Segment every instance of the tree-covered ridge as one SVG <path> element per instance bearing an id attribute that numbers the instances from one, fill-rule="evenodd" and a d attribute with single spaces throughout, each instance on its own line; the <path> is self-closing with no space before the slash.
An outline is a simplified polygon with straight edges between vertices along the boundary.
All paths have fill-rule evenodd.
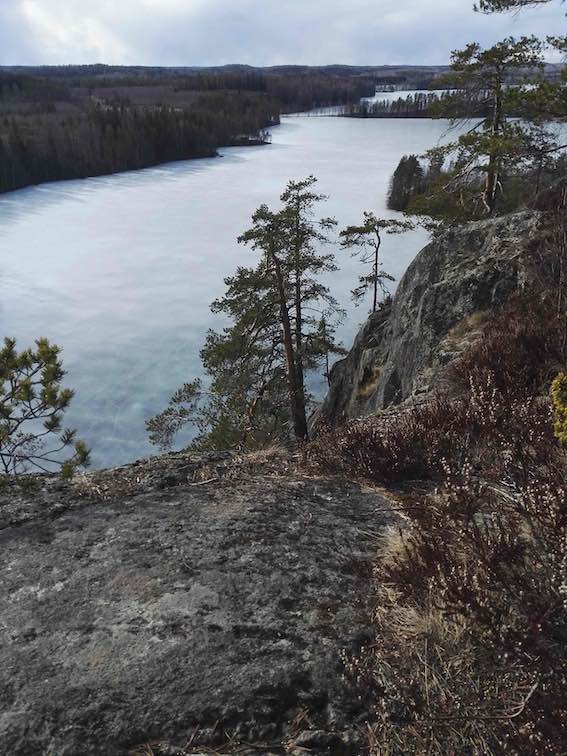
<path id="1" fill-rule="evenodd" d="M 278 122 L 279 114 L 345 104 L 348 115 L 360 117 L 429 117 L 436 104 L 436 95 L 417 94 L 391 104 L 360 105 L 361 98 L 373 95 L 377 85 L 410 88 L 430 88 L 448 68 L 437 66 L 408 67 L 284 66 L 261 69 L 241 65 L 207 69 L 174 69 L 93 65 L 81 66 L 0 68 L 0 192 L 50 180 L 83 177 L 143 167 L 170 160 L 214 155 L 219 146 L 260 141 L 263 128 Z M 479 104 L 478 115 L 485 113 Z"/>
<path id="2" fill-rule="evenodd" d="M 261 139 L 261 131 L 279 120 L 278 106 L 273 100 L 250 93 L 219 93 L 199 94 L 188 108 L 178 108 L 170 105 L 132 106 L 127 103 L 91 100 L 75 109 L 58 107 L 46 102 L 41 108 L 35 100 L 29 110 L 16 112 L 9 110 L 10 101 L 0 124 L 0 191 L 9 191 L 45 181 L 86 177 L 145 167 L 168 161 L 214 155 L 220 146 L 234 144 L 249 136 Z"/>
<path id="3" fill-rule="evenodd" d="M 377 84 L 402 85 L 407 89 L 426 88 L 433 79 L 447 70 L 447 65 L 394 65 L 362 66 L 335 64 L 318 66 L 300 65 L 279 65 L 259 67 L 241 64 L 203 67 L 196 66 L 164 67 L 95 64 L 79 65 L 0 66 L 0 70 L 9 73 L 62 81 L 74 86 L 114 86 L 122 84 L 144 86 L 153 81 L 171 84 L 183 79 L 192 79 L 196 81 L 219 80 L 223 82 L 223 88 L 230 88 L 231 83 L 246 77 L 283 77 L 291 79 L 308 78 L 334 78 L 371 81 Z"/>
<path id="4" fill-rule="evenodd" d="M 254 69 L 239 72 L 227 73 L 203 73 L 177 78 L 172 81 L 172 87 L 178 91 L 217 91 L 221 90 L 258 92 L 272 98 L 278 102 L 281 112 L 294 112 L 329 106 L 356 103 L 363 97 L 373 93 L 375 85 L 370 77 L 350 77 L 312 73 L 290 73 L 282 75 Z"/>

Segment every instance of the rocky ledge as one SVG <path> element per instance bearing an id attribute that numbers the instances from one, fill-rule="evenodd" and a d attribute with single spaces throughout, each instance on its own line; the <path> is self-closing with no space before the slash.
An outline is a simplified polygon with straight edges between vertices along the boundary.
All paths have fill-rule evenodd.
<path id="1" fill-rule="evenodd" d="M 527 287 L 532 290 L 537 286 L 550 229 L 549 218 L 542 212 L 532 210 L 454 228 L 440 235 L 419 253 L 401 280 L 393 300 L 370 317 L 359 333 L 348 356 L 334 366 L 331 372 L 329 394 L 311 422 L 315 428 L 371 414 L 399 404 L 407 399 L 430 391 L 442 378 L 445 366 L 470 343 L 484 314 Z"/>
<path id="2" fill-rule="evenodd" d="M 183 754 L 226 749 L 231 742 L 239 753 L 334 753 L 361 753 L 366 707 L 347 682 L 340 657 L 355 651 L 372 636 L 367 606 L 370 567 L 380 529 L 393 520 L 386 501 L 378 494 L 347 483 L 303 475 L 285 456 L 278 453 L 240 459 L 221 454 L 197 459 L 180 453 L 115 470 L 89 474 L 67 483 L 48 477 L 22 487 L 14 484 L 0 494 L 0 740 L 2 754 L 72 756 L 135 754 Z"/>

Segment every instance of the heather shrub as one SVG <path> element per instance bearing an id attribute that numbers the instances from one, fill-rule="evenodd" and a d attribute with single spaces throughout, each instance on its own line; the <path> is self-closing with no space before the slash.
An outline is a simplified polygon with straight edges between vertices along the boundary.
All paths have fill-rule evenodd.
<path id="1" fill-rule="evenodd" d="M 531 464 L 546 464 L 556 451 L 547 392 L 550 378 L 563 360 L 563 324 L 551 302 L 517 299 L 509 302 L 484 324 L 479 340 L 449 369 L 449 390 L 423 402 L 401 408 L 395 412 L 348 423 L 328 430 L 312 442 L 305 451 L 307 463 L 324 471 L 362 478 L 377 483 L 407 483 L 417 480 L 443 480 L 448 467 L 457 469 L 466 463 L 485 476 L 498 478 L 507 466 L 506 476 L 527 475 Z"/>
<path id="2" fill-rule="evenodd" d="M 375 639 L 357 659 L 348 659 L 346 666 L 360 692 L 375 701 L 375 715 L 369 738 L 371 754 L 555 754 L 563 752 L 567 718 L 567 453 L 559 442 L 567 399 L 567 377 L 564 371 L 555 379 L 549 400 L 551 378 L 563 364 L 564 325 L 557 314 L 556 302 L 517 300 L 506 305 L 483 325 L 481 336 L 451 369 L 449 391 L 424 403 L 334 429 L 307 447 L 306 458 L 315 467 L 389 485 L 429 479 L 436 488 L 414 486 L 399 499 L 405 527 L 385 537 L 375 568 Z"/>
<path id="3" fill-rule="evenodd" d="M 335 429 L 330 429 L 308 445 L 305 451 L 307 463 L 328 472 L 363 478 L 376 483 L 395 483 L 440 476 L 443 470 L 442 460 L 452 450 L 452 445 L 460 436 L 464 411 L 462 404 L 443 398 L 438 398 L 427 404 L 416 406 L 395 414 L 382 417 L 379 422 L 373 418 L 350 423 Z"/>
<path id="4" fill-rule="evenodd" d="M 550 295 L 545 301 L 522 297 L 515 297 L 502 306 L 484 323 L 480 337 L 470 349 L 451 365 L 448 377 L 454 389 L 466 392 L 470 384 L 483 385 L 489 376 L 492 384 L 505 395 L 515 398 L 545 391 L 550 379 L 557 371 L 557 367 L 565 362 L 564 320 L 558 316 L 554 297 Z"/>
<path id="5" fill-rule="evenodd" d="M 553 432 L 549 402 L 537 396 L 511 398 L 499 390 L 488 375 L 484 384 L 478 386 L 472 380 L 465 398 L 438 397 L 428 402 L 386 417 L 365 419 L 329 431 L 311 443 L 305 451 L 307 463 L 316 469 L 362 479 L 379 484 L 403 484 L 407 486 L 416 481 L 443 481 L 449 469 L 460 469 L 466 464 L 487 479 L 508 481 L 520 476 L 529 477 L 531 465 L 548 465 L 556 455 L 557 445 Z"/>
<path id="6" fill-rule="evenodd" d="M 510 479 L 508 463 L 503 466 L 501 484 L 483 481 L 467 466 L 458 471 L 448 471 L 446 482 L 433 494 L 400 503 L 410 525 L 402 533 L 403 548 L 377 564 L 376 638 L 365 662 L 376 703 L 372 753 L 477 753 L 560 754 L 567 722 L 567 556 L 567 483 L 564 457 L 559 456 L 541 467 L 533 465 L 530 476 Z"/>

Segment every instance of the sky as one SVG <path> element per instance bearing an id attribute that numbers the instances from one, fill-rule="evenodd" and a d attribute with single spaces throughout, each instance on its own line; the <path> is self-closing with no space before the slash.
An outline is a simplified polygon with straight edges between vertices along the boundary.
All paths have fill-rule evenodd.
<path id="1" fill-rule="evenodd" d="M 545 6 L 515 14 L 485 16 L 472 11 L 473 0 L 0 0 L 0 65 L 16 65 L 102 63 L 133 65 L 219 65 L 227 63 L 245 63 L 253 65 L 302 64 L 320 65 L 334 63 L 367 65 L 396 64 L 443 64 L 448 62 L 449 52 L 475 40 L 487 46 L 508 35 L 560 33 L 566 30 L 565 6 L 556 0 Z"/>

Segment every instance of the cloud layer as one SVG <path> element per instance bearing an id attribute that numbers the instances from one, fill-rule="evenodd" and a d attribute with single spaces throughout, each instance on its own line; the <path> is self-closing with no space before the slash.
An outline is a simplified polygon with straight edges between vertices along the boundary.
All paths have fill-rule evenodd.
<path id="1" fill-rule="evenodd" d="M 565 27 L 565 11 L 558 0 L 545 7 L 511 15 L 485 16 L 473 13 L 471 0 L 287 0 L 122 0 L 0 0 L 0 64 L 50 64 L 102 62 L 116 64 L 175 65 L 214 65 L 238 62 L 259 65 L 290 63 L 323 64 L 446 63 L 450 52 L 473 39 L 487 45 L 507 35 L 556 33 Z"/>

